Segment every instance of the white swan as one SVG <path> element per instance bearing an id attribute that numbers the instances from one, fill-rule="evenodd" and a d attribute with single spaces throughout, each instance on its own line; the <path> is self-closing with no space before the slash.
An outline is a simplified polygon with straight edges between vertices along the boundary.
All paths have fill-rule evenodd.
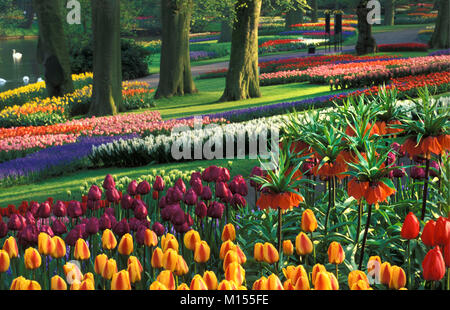
<path id="1" fill-rule="evenodd" d="M 43 82 L 44 81 L 40 76 L 37 80 L 37 82 Z"/>
<path id="2" fill-rule="evenodd" d="M 1 78 L 0 79 L 0 86 L 1 86 L 5 85 L 7 81 Z"/>
<path id="3" fill-rule="evenodd" d="M 24 76 L 23 79 L 24 84 L 28 84 L 30 79 L 28 76 Z"/>
<path id="4" fill-rule="evenodd" d="M 18 52 L 17 53 L 15 49 L 13 49 L 13 59 L 16 63 L 17 60 L 17 62 L 21 60 L 22 58 L 22 54 Z"/>

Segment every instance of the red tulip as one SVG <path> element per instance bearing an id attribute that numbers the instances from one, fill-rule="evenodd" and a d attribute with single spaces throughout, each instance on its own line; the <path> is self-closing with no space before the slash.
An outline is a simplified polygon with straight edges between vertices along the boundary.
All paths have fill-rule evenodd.
<path id="1" fill-rule="evenodd" d="M 435 232 L 436 222 L 433 220 L 429 220 L 425 225 L 423 230 L 422 232 L 421 239 L 424 244 L 429 247 L 433 247 L 435 244 L 434 236 Z"/>
<path id="2" fill-rule="evenodd" d="M 426 255 L 422 263 L 423 273 L 423 278 L 428 281 L 440 281 L 444 276 L 446 271 L 445 264 L 441 251 L 438 245 L 436 247 L 430 250 Z"/>
<path id="3" fill-rule="evenodd" d="M 411 212 L 409 212 L 409 213 L 406 217 L 401 230 L 401 237 L 408 240 L 417 238 L 419 234 L 420 230 L 420 224 L 416 216 Z"/>
<path id="4" fill-rule="evenodd" d="M 435 244 L 442 246 L 444 246 L 450 239 L 450 221 L 445 218 L 441 217 L 436 221 L 436 225 L 434 233 L 434 240 Z"/>

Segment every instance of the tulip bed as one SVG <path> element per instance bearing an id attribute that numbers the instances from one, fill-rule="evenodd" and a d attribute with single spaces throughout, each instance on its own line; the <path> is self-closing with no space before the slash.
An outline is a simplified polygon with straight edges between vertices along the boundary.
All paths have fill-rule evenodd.
<path id="1" fill-rule="evenodd" d="M 0 289 L 23 290 L 110 290 L 233 290 L 242 289 L 265 290 L 352 290 L 449 289 L 450 269 L 449 168 L 450 134 L 447 101 L 432 99 L 426 88 L 418 93 L 421 99 L 399 105 L 397 91 L 383 89 L 374 97 L 351 97 L 331 111 L 311 111 L 305 114 L 295 113 L 279 119 L 283 129 L 277 169 L 266 171 L 257 166 L 253 168 L 248 179 L 235 175 L 227 168 L 215 166 L 188 172 L 172 172 L 168 175 L 155 175 L 156 171 L 134 180 L 107 175 L 102 184 L 82 183 L 84 194 L 79 200 L 59 201 L 50 198 L 42 202 L 31 201 L 1 209 L 0 236 L 3 246 L 0 252 Z"/>

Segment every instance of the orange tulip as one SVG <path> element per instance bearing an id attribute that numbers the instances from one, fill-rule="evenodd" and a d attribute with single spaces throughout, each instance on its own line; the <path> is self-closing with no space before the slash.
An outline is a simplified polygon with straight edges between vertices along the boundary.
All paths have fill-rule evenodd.
<path id="1" fill-rule="evenodd" d="M 256 243 L 254 246 L 254 257 L 257 262 L 261 262 L 264 261 L 264 255 L 263 244 L 261 243 Z"/>
<path id="2" fill-rule="evenodd" d="M 118 251 L 120 254 L 128 256 L 129 255 L 133 252 L 133 239 L 131 235 L 132 234 L 127 233 L 123 235 L 119 243 L 118 247 Z"/>
<path id="3" fill-rule="evenodd" d="M 222 241 L 224 242 L 228 240 L 234 241 L 236 237 L 236 233 L 235 228 L 231 223 L 229 223 L 224 226 L 221 237 Z"/>
<path id="4" fill-rule="evenodd" d="M 52 239 L 55 245 L 53 252 L 51 254 L 52 258 L 59 259 L 65 257 L 66 253 L 66 245 L 63 239 L 58 236 L 53 236 Z"/>
<path id="5" fill-rule="evenodd" d="M 51 237 L 47 234 L 43 232 L 40 232 L 38 236 L 38 250 L 41 255 L 48 255 L 52 254 L 55 248 L 55 244 Z"/>
<path id="6" fill-rule="evenodd" d="M 180 255 L 178 255 L 178 258 L 175 270 L 175 274 L 178 276 L 182 276 L 188 273 L 189 269 L 189 268 L 186 262 L 182 256 Z"/>
<path id="7" fill-rule="evenodd" d="M 351 271 L 348 276 L 348 287 L 350 288 L 356 283 L 360 280 L 362 280 L 366 282 L 368 287 L 370 284 L 366 275 L 363 271 L 357 270 L 353 270 L 355 271 Z"/>
<path id="8" fill-rule="evenodd" d="M 363 280 L 358 280 L 357 282 L 353 284 L 353 286 L 349 289 L 354 290 L 369 290 L 371 289 L 369 285 Z"/>
<path id="9" fill-rule="evenodd" d="M 155 281 L 150 285 L 149 290 L 168 290 L 168 289 L 165 285 L 158 281 Z"/>
<path id="10" fill-rule="evenodd" d="M 267 281 L 268 290 L 284 290 L 283 286 L 278 276 L 272 273 L 268 278 Z"/>
<path id="11" fill-rule="evenodd" d="M 111 290 L 131 290 L 131 286 L 129 273 L 125 270 L 121 270 L 120 272 L 114 274 L 111 281 Z"/>
<path id="12" fill-rule="evenodd" d="M 41 286 L 40 285 L 37 281 L 29 280 L 24 280 L 20 282 L 20 290 L 41 290 Z"/>
<path id="13" fill-rule="evenodd" d="M 226 280 L 222 280 L 219 284 L 218 286 L 218 290 L 237 290 L 238 287 L 237 286 L 235 282 L 233 281 Z"/>
<path id="14" fill-rule="evenodd" d="M 296 253 L 301 256 L 307 255 L 313 252 L 313 245 L 311 241 L 308 237 L 304 232 L 300 232 L 297 236 L 295 241 Z"/>
<path id="15" fill-rule="evenodd" d="M 106 254 L 100 254 L 96 256 L 94 264 L 94 270 L 97 274 L 101 275 L 108 258 Z"/>
<path id="16" fill-rule="evenodd" d="M 301 227 L 304 232 L 313 232 L 317 229 L 318 225 L 316 218 L 312 210 L 308 209 L 307 209 L 303 211 L 301 219 Z"/>
<path id="17" fill-rule="evenodd" d="M 254 282 L 252 289 L 253 290 L 268 290 L 268 285 L 267 278 L 263 276 L 264 277 L 262 277 Z"/>
<path id="18" fill-rule="evenodd" d="M 167 234 L 162 236 L 161 239 L 161 247 L 164 253 L 167 249 L 171 248 L 177 252 L 178 252 L 179 246 L 178 242 L 176 238 L 173 234 L 167 233 Z"/>
<path id="19" fill-rule="evenodd" d="M 395 289 L 397 290 L 403 287 L 405 287 L 407 278 L 406 279 L 406 275 L 404 271 L 401 267 L 396 266 L 392 266 L 391 268 L 391 272 L 389 286 L 390 289 Z"/>
<path id="20" fill-rule="evenodd" d="M 82 281 L 90 281 L 94 284 L 95 282 L 94 275 L 90 272 L 87 273 L 83 276 Z"/>
<path id="21" fill-rule="evenodd" d="M 51 290 L 67 290 L 67 285 L 66 283 L 60 276 L 56 275 L 51 278 Z"/>
<path id="22" fill-rule="evenodd" d="M 380 269 L 380 283 L 385 285 L 389 286 L 390 282 L 391 274 L 391 265 L 389 262 L 385 262 L 381 264 Z"/>
<path id="23" fill-rule="evenodd" d="M 328 275 L 330 279 L 332 290 L 339 290 L 339 285 L 338 281 L 336 277 L 333 273 L 329 272 L 328 271 Z"/>
<path id="24" fill-rule="evenodd" d="M 29 247 L 31 248 L 26 249 L 24 256 L 25 268 L 33 270 L 39 268 L 41 265 L 42 261 L 41 257 L 39 253 L 36 249 Z"/>
<path id="25" fill-rule="evenodd" d="M 288 256 L 292 255 L 294 251 L 294 247 L 292 241 L 290 240 L 284 240 L 282 246 L 283 250 L 283 254 L 287 256 Z"/>
<path id="26" fill-rule="evenodd" d="M 181 283 L 177 288 L 177 290 L 190 290 L 189 286 L 185 283 Z"/>
<path id="27" fill-rule="evenodd" d="M 263 246 L 263 258 L 266 263 L 272 264 L 278 262 L 279 258 L 279 254 L 276 248 L 270 243 L 266 242 Z"/>
<path id="28" fill-rule="evenodd" d="M 142 272 L 141 268 L 138 263 L 134 262 L 130 263 L 132 264 L 128 264 L 127 270 L 130 278 L 130 282 L 133 283 L 140 282 L 141 280 L 141 272 Z"/>
<path id="29" fill-rule="evenodd" d="M 78 290 L 95 290 L 95 286 L 94 282 L 88 279 L 84 280 L 79 284 Z"/>
<path id="30" fill-rule="evenodd" d="M 196 250 L 195 249 L 195 245 L 196 243 L 202 241 L 198 232 L 192 229 L 185 233 L 184 238 L 184 244 L 186 248 L 192 251 Z"/>
<path id="31" fill-rule="evenodd" d="M 344 261 L 345 257 L 345 254 L 341 245 L 337 242 L 333 241 L 329 246 L 328 251 L 329 264 L 340 264 Z"/>
<path id="32" fill-rule="evenodd" d="M 208 261 L 210 257 L 210 248 L 206 241 L 203 241 L 196 243 L 194 254 L 194 260 L 198 263 L 204 263 Z"/>
<path id="33" fill-rule="evenodd" d="M 111 258 L 105 263 L 103 270 L 101 274 L 102 277 L 108 280 L 112 279 L 113 275 L 117 273 L 118 269 L 117 268 L 117 264 L 115 260 Z"/>
<path id="34" fill-rule="evenodd" d="M 145 231 L 144 238 L 144 242 L 145 246 L 150 247 L 152 247 L 157 246 L 158 242 L 158 240 L 157 236 L 155 232 L 149 229 L 146 229 Z"/>
<path id="35" fill-rule="evenodd" d="M 114 249 L 117 245 L 117 241 L 112 231 L 108 229 L 105 229 L 103 232 L 101 240 L 102 240 L 102 247 L 105 249 L 110 250 Z"/>
<path id="36" fill-rule="evenodd" d="M 236 245 L 230 240 L 226 240 L 228 241 L 223 242 L 220 249 L 219 256 L 220 259 L 223 260 L 228 251 L 233 250 L 233 251 L 236 250 Z"/>
<path id="37" fill-rule="evenodd" d="M 308 278 L 308 275 L 305 269 L 302 265 L 294 266 L 290 265 L 285 268 L 282 269 L 283 273 L 286 278 L 291 280 L 291 281 L 295 286 L 295 284 L 300 276 L 301 278 L 302 276 Z"/>
<path id="38" fill-rule="evenodd" d="M 294 289 L 297 290 L 310 290 L 310 287 L 309 282 L 307 276 L 300 276 L 295 283 Z"/>
<path id="39" fill-rule="evenodd" d="M 236 245 L 236 251 L 238 255 L 239 261 L 240 264 L 244 264 L 247 260 L 246 256 L 242 250 L 239 246 L 240 245 Z"/>
<path id="40" fill-rule="evenodd" d="M 151 263 L 152 268 L 162 268 L 163 266 L 163 253 L 161 249 L 159 247 L 155 249 L 152 254 Z"/>
<path id="41" fill-rule="evenodd" d="M 229 250 L 225 256 L 223 263 L 223 270 L 225 271 L 227 267 L 230 263 L 235 262 L 239 263 L 239 258 L 237 252 L 238 251 L 234 251 L 230 250 L 230 252 Z"/>
<path id="42" fill-rule="evenodd" d="M 89 259 L 90 255 L 90 251 L 88 246 L 84 240 L 80 238 L 76 241 L 74 253 L 74 257 L 78 260 L 85 260 Z"/>
<path id="43" fill-rule="evenodd" d="M 129 256 L 127 262 L 127 266 L 134 263 L 138 265 L 140 272 L 144 271 L 143 270 L 142 264 L 141 263 L 137 257 L 135 256 Z"/>
<path id="44" fill-rule="evenodd" d="M 317 275 L 320 272 L 327 272 L 325 266 L 320 264 L 317 264 L 313 266 L 311 280 L 312 285 L 315 286 L 315 283 Z"/>
<path id="45" fill-rule="evenodd" d="M 175 288 L 175 280 L 173 274 L 170 270 L 162 270 L 157 277 L 157 281 L 161 283 L 169 290 L 174 290 Z"/>
<path id="46" fill-rule="evenodd" d="M 4 250 L 0 250 L 0 273 L 4 273 L 5 272 L 9 269 L 10 265 L 10 259 L 8 253 Z"/>
<path id="47" fill-rule="evenodd" d="M 75 282 L 80 283 L 82 279 L 82 274 L 77 264 L 72 263 L 68 262 L 63 266 L 63 270 L 66 277 L 67 282 L 70 284 L 74 283 Z"/>
<path id="48" fill-rule="evenodd" d="M 20 290 L 21 285 L 24 281 L 28 281 L 22 276 L 20 276 L 14 279 L 13 280 L 10 287 L 10 290 Z"/>
<path id="49" fill-rule="evenodd" d="M 196 274 L 193 278 L 190 285 L 190 290 L 208 290 L 208 288 L 202 277 L 198 274 Z"/>
<path id="50" fill-rule="evenodd" d="M 162 259 L 162 262 L 163 266 L 166 270 L 175 271 L 178 261 L 178 254 L 174 249 L 170 248 L 164 252 Z"/>
<path id="51" fill-rule="evenodd" d="M 214 272 L 212 271 L 205 271 L 203 275 L 203 279 L 206 284 L 208 288 L 208 290 L 217 290 L 218 286 L 218 281 L 216 276 Z"/>
<path id="52" fill-rule="evenodd" d="M 332 290 L 332 285 L 329 274 L 326 272 L 322 272 L 322 271 L 317 273 L 314 283 L 314 289 L 317 290 Z"/>
<path id="53" fill-rule="evenodd" d="M 3 250 L 5 250 L 8 254 L 10 259 L 18 257 L 18 247 L 16 241 L 14 237 L 11 236 L 5 240 L 3 246 Z"/>
<path id="54" fill-rule="evenodd" d="M 237 286 L 243 285 L 242 284 L 245 279 L 245 271 L 243 267 L 239 264 L 237 262 L 233 262 L 228 265 L 226 270 L 225 273 L 225 279 L 229 281 L 233 281 Z"/>

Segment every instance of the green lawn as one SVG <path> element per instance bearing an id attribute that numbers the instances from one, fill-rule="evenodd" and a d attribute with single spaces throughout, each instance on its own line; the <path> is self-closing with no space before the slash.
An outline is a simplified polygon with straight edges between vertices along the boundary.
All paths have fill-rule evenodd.
<path id="1" fill-rule="evenodd" d="M 119 178 L 124 177 L 137 178 L 143 175 L 151 174 L 151 170 L 156 169 L 158 175 L 163 170 L 167 172 L 176 169 L 182 171 L 189 171 L 207 167 L 213 164 L 224 167 L 228 167 L 229 159 L 219 159 L 221 160 L 183 162 L 131 168 L 112 168 L 93 170 L 84 170 L 64 176 L 52 178 L 41 182 L 37 182 L 27 185 L 22 185 L 5 188 L 0 188 L 0 207 L 5 207 L 9 204 L 19 205 L 23 200 L 41 202 L 45 200 L 50 196 L 57 200 L 81 199 L 81 195 L 80 186 L 85 182 L 96 182 L 100 187 L 106 174 L 114 175 Z M 251 170 L 254 166 L 258 164 L 258 160 L 252 160 L 247 159 L 243 160 L 233 160 L 231 171 L 232 175 L 242 174 L 244 177 L 248 177 Z M 71 191 L 71 197 L 67 192 Z"/>

